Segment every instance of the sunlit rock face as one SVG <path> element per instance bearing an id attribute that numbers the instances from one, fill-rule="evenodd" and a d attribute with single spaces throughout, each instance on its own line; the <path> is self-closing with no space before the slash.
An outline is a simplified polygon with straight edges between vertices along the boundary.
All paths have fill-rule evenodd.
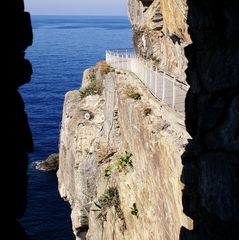
<path id="1" fill-rule="evenodd" d="M 187 60 L 185 56 L 184 49 L 191 41 L 188 33 L 187 16 L 188 8 L 185 0 L 129 0 L 128 5 L 129 17 L 132 24 L 134 48 L 137 54 L 141 57 L 151 62 L 151 63 L 159 68 L 164 70 L 175 76 L 182 81 L 186 79 L 185 70 L 187 67 Z"/>
<path id="2" fill-rule="evenodd" d="M 58 174 L 60 195 L 71 204 L 73 228 L 77 239 L 99 240 L 103 238 L 108 240 L 117 239 L 139 240 L 152 239 L 178 239 L 181 227 L 191 228 L 191 221 L 183 214 L 182 203 L 182 192 L 183 186 L 180 181 L 180 177 L 182 169 L 181 158 L 186 143 L 189 136 L 183 126 L 184 118 L 154 98 L 140 81 L 130 74 L 116 71 L 101 77 L 103 82 L 103 90 L 102 95 L 90 95 L 81 99 L 79 91 L 74 91 L 67 93 L 64 105 L 60 143 L 60 158 Z M 126 95 L 130 84 L 139 95 L 140 99 L 136 100 Z M 92 70 L 87 70 L 84 77 L 83 88 L 89 84 Z M 127 162 L 127 155 L 131 155 L 130 162 Z"/>
<path id="3" fill-rule="evenodd" d="M 226 2 L 215 8 L 215 1 L 174 0 L 129 0 L 129 16 L 132 24 L 134 45 L 137 55 L 153 65 L 170 73 L 191 86 L 186 98 L 186 130 L 184 126 L 184 118 L 154 98 L 142 84 L 130 74 L 116 70 L 102 76 L 95 70 L 86 71 L 83 83 L 83 88 L 89 84 L 90 79 L 101 79 L 103 90 L 101 94 L 95 94 L 82 98 L 78 90 L 66 94 L 63 113 L 60 146 L 60 158 L 58 174 L 60 195 L 71 204 L 73 229 L 77 239 L 97 240 L 102 239 L 133 240 L 158 239 L 209 240 L 238 239 L 239 190 L 239 167 L 238 108 L 239 104 L 238 39 L 238 9 L 236 1 Z M 130 84 L 141 97 L 136 100 L 131 98 L 126 94 Z M 191 219 L 195 222 L 192 228 Z"/>

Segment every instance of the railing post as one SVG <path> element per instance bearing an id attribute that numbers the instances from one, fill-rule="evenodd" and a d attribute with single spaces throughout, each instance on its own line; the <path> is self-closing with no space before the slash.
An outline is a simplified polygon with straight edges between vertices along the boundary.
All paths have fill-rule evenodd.
<path id="1" fill-rule="evenodd" d="M 135 56 L 135 60 L 136 70 L 136 74 L 138 77 L 139 71 L 139 65 L 138 58 L 139 57 Z"/>
<path id="2" fill-rule="evenodd" d="M 126 63 L 125 66 L 126 64 L 125 68 L 126 70 L 130 70 L 128 68 L 128 52 L 126 48 L 125 59 Z"/>
<path id="3" fill-rule="evenodd" d="M 173 95 L 172 104 L 172 108 L 175 108 L 175 102 L 176 90 L 175 92 L 176 88 L 175 90 L 176 86 L 176 78 L 174 75 L 173 82 Z"/>
<path id="4" fill-rule="evenodd" d="M 118 68 L 120 67 L 119 62 L 120 61 L 119 56 L 119 51 L 117 49 L 116 53 L 116 57 L 117 61 L 114 61 L 117 63 L 115 64 L 117 69 Z"/>
<path id="5" fill-rule="evenodd" d="M 147 62 L 146 64 L 145 60 L 143 60 L 143 74 L 146 86 L 148 87 L 147 76 L 147 71 L 146 73 L 147 66 Z"/>
<path id="6" fill-rule="evenodd" d="M 142 80 L 144 84 L 143 72 L 143 68 L 142 59 L 138 59 L 140 60 L 140 76 L 139 76 L 141 80 L 142 78 Z"/>
<path id="7" fill-rule="evenodd" d="M 153 66 L 150 67 L 150 88 L 151 88 L 151 90 L 153 93 L 154 87 L 153 87 L 155 85 L 155 82 L 153 81 Z M 153 86 L 152 85 L 153 85 Z"/>
<path id="8" fill-rule="evenodd" d="M 155 79 L 154 77 L 155 81 L 155 90 L 154 88 L 155 92 L 155 96 L 157 99 L 157 93 L 158 85 L 158 81 L 157 77 L 158 69 L 156 68 L 154 73 L 155 75 Z"/>
<path id="9" fill-rule="evenodd" d="M 163 74 L 163 81 L 162 94 L 162 100 L 164 103 L 165 97 L 165 75 L 166 75 L 164 71 Z"/>
<path id="10" fill-rule="evenodd" d="M 115 67 L 115 53 L 112 52 L 111 54 L 111 58 L 110 56 L 112 66 Z"/>
<path id="11" fill-rule="evenodd" d="M 144 72 L 144 66 L 143 59 L 141 59 L 141 76 L 140 76 L 143 81 L 143 83 L 145 83 Z"/>
<path id="12" fill-rule="evenodd" d="M 140 67 L 141 69 L 140 64 L 140 60 L 137 56 L 137 60 L 138 70 L 138 75 L 137 75 L 140 79 Z"/>
<path id="13" fill-rule="evenodd" d="M 128 70 L 134 73 L 135 73 L 135 68 L 133 68 L 132 64 L 133 58 L 133 54 L 132 56 L 129 52 L 129 56 L 128 54 L 129 58 L 128 59 Z"/>
<path id="14" fill-rule="evenodd" d="M 138 73 L 137 74 L 138 78 L 140 75 L 140 62 L 138 56 L 137 58 L 137 67 L 138 65 L 137 69 Z"/>
<path id="15" fill-rule="evenodd" d="M 133 55 L 129 54 L 128 63 L 129 67 L 129 71 L 133 71 L 131 72 L 135 73 L 135 68 L 133 68 L 132 63 L 133 59 Z"/>
<path id="16" fill-rule="evenodd" d="M 129 71 L 134 72 L 132 73 L 136 73 L 136 70 L 132 63 L 133 63 L 134 59 L 133 55 L 129 54 Z"/>
<path id="17" fill-rule="evenodd" d="M 142 78 L 143 71 L 142 60 L 141 58 L 140 61 L 140 77 L 143 81 L 144 83 L 144 78 Z"/>

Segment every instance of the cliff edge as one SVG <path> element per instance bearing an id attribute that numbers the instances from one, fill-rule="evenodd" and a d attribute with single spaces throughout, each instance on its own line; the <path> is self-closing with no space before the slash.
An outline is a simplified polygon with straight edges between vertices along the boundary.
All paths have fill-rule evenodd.
<path id="1" fill-rule="evenodd" d="M 185 129 L 183 116 L 177 113 L 154 98 L 144 85 L 132 74 L 110 68 L 103 63 L 85 71 L 81 90 L 68 92 L 65 97 L 60 142 L 59 168 L 58 173 L 60 195 L 71 204 L 73 229 L 77 239 L 89 239 L 93 240 L 108 239 L 127 239 L 131 240 L 160 239 L 177 239 L 182 225 L 190 229 L 191 223 L 183 213 L 181 198 L 183 185 L 180 181 L 180 177 L 182 169 L 181 160 L 181 155 L 189 137 Z"/>

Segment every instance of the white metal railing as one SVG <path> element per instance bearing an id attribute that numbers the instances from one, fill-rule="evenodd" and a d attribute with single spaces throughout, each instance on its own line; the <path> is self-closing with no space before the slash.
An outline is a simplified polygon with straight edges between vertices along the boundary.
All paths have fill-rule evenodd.
<path id="1" fill-rule="evenodd" d="M 185 110 L 184 104 L 187 90 L 188 90 L 188 86 L 169 74 L 164 71 L 160 70 L 153 66 L 143 59 L 136 56 L 137 54 L 126 51 L 122 52 L 114 51 L 106 51 L 106 62 L 111 66 L 118 69 L 125 70 L 132 72 L 138 77 L 155 97 L 160 100 L 167 104 L 176 110 L 180 112 L 184 112 Z"/>

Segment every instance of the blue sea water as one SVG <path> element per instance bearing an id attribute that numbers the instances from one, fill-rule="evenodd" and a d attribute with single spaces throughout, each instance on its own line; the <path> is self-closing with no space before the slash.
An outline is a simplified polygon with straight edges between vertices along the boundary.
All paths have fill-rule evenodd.
<path id="1" fill-rule="evenodd" d="M 91 66 L 95 65 L 97 61 L 104 60 L 105 56 L 105 50 L 110 49 L 115 49 L 132 48 L 131 25 L 126 17 L 70 16 L 32 16 L 32 21 L 34 36 L 34 41 L 33 46 L 26 51 L 26 57 L 31 61 L 34 71 L 31 82 L 20 89 L 25 102 L 26 109 L 33 134 L 35 149 L 34 153 L 30 154 L 29 175 L 28 206 L 25 215 L 21 221 L 21 223 L 32 240 L 70 240 L 74 239 L 72 232 L 70 217 L 70 208 L 59 196 L 57 188 L 57 179 L 54 173 L 37 171 L 34 167 L 34 162 L 45 160 L 47 156 L 58 151 L 59 133 L 64 95 L 67 91 L 80 88 L 83 71 Z"/>

